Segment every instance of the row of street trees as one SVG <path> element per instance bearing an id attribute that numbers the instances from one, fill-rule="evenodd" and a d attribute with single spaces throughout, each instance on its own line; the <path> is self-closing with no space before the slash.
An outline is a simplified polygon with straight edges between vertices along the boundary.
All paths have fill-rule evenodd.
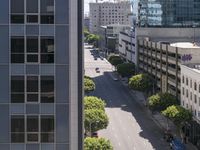
<path id="1" fill-rule="evenodd" d="M 99 130 L 107 128 L 109 121 L 107 114 L 105 112 L 105 108 L 106 104 L 105 101 L 97 97 L 91 96 L 86 96 L 84 99 L 84 123 L 85 131 L 86 135 L 89 135 L 89 137 L 86 137 L 84 141 L 84 149 L 87 150 L 112 150 L 113 148 L 109 140 L 107 140 L 103 138 L 92 138 L 92 133 L 99 131 Z"/>
<path id="2" fill-rule="evenodd" d="M 166 93 L 158 93 L 149 97 L 148 96 L 148 101 L 147 105 L 149 106 L 150 110 L 155 111 L 161 112 L 161 114 L 162 114 L 169 119 L 172 120 L 177 127 L 182 138 L 183 138 L 182 129 L 184 125 L 192 119 L 192 113 L 184 108 L 178 105 L 178 101 L 177 100 L 172 94 Z M 140 74 L 134 76 L 129 79 L 129 85 L 131 89 L 140 91 L 144 92 L 148 92 L 148 90 L 152 87 L 152 83 L 151 80 L 148 75 L 144 74 Z"/>
<path id="3" fill-rule="evenodd" d="M 113 148 L 109 140 L 108 140 L 104 138 L 100 138 L 92 137 L 92 133 L 96 132 L 102 129 L 104 129 L 108 126 L 109 120 L 107 115 L 105 111 L 105 107 L 106 105 L 105 101 L 97 97 L 93 96 L 85 96 L 84 99 L 84 125 L 86 136 L 84 140 L 84 150 L 113 150 Z M 95 82 L 90 77 L 86 76 L 84 76 L 84 89 L 86 93 L 88 93 L 95 90 Z"/>
<path id="4" fill-rule="evenodd" d="M 187 122 L 191 121 L 192 117 L 192 113 L 188 110 L 179 105 L 177 99 L 172 95 L 168 93 L 158 93 L 154 95 L 153 95 L 148 98 L 148 104 L 149 108 L 153 111 L 157 111 L 161 112 L 164 116 L 173 121 L 179 131 L 180 134 L 183 139 L 182 129 L 185 125 Z"/>
<path id="5" fill-rule="evenodd" d="M 116 70 L 117 68 L 117 72 L 123 77 L 129 77 L 135 74 L 135 65 L 133 63 L 129 63 L 125 62 L 124 61 L 120 56 L 116 55 L 111 55 L 113 56 L 110 56 L 108 60 L 115 68 Z"/>

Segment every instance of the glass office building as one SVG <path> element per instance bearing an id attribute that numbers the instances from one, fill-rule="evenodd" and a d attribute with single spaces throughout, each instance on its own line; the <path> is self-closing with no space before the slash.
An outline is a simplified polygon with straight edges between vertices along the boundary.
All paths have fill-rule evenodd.
<path id="1" fill-rule="evenodd" d="M 199 27 L 200 25 L 200 1 L 194 0 L 132 0 L 133 4 L 133 9 L 134 15 L 136 19 L 136 23 L 141 27 Z"/>
<path id="2" fill-rule="evenodd" d="M 82 7 L 81 1 L 75 0 L 0 0 L 0 7 L 0 73 L 1 71 L 0 81 L 0 150 L 78 150 L 82 149 L 82 69 Z"/>

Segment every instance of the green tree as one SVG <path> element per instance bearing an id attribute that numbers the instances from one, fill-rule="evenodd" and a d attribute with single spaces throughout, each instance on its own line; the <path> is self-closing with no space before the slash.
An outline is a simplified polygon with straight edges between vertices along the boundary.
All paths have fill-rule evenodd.
<path id="1" fill-rule="evenodd" d="M 148 98 L 148 105 L 150 109 L 154 111 L 155 110 L 159 110 L 161 106 L 161 103 L 160 94 L 156 94 L 151 96 Z"/>
<path id="2" fill-rule="evenodd" d="M 153 95 L 148 98 L 148 105 L 150 108 L 150 109 L 154 111 L 154 110 L 158 110 L 159 111 L 163 110 L 172 105 L 173 105 L 177 104 L 177 100 L 176 99 L 172 94 L 168 93 L 158 93 L 154 95 Z"/>
<path id="3" fill-rule="evenodd" d="M 118 64 L 117 67 L 117 72 L 123 77 L 128 77 L 134 74 L 135 70 L 135 65 L 131 63 L 124 63 L 122 64 Z"/>
<path id="4" fill-rule="evenodd" d="M 88 96 L 84 97 L 84 108 L 85 110 L 92 109 L 99 109 L 104 111 L 105 109 L 105 105 L 106 105 L 104 101 L 101 99 L 97 97 L 91 96 Z"/>
<path id="5" fill-rule="evenodd" d="M 184 108 L 178 105 L 174 105 L 167 107 L 163 112 L 162 110 L 162 114 L 173 121 L 178 128 L 181 136 L 182 136 L 182 128 L 185 124 L 187 122 L 191 121 L 192 117 L 192 113 L 188 110 L 187 110 Z"/>
<path id="6" fill-rule="evenodd" d="M 129 81 L 129 86 L 131 89 L 140 91 L 147 92 L 151 86 L 151 82 L 149 76 L 145 74 L 140 74 L 136 75 L 130 78 Z"/>
<path id="7" fill-rule="evenodd" d="M 99 130 L 104 129 L 107 127 L 109 122 L 108 117 L 105 112 L 105 111 L 98 109 L 86 109 L 88 110 L 84 110 L 84 124 L 86 133 L 95 132 Z"/>
<path id="8" fill-rule="evenodd" d="M 100 36 L 93 34 L 89 34 L 86 39 L 86 41 L 90 44 L 92 44 L 96 47 L 98 47 L 98 41 L 100 40 Z"/>
<path id="9" fill-rule="evenodd" d="M 109 59 L 108 59 L 111 64 L 116 67 L 118 65 L 123 63 L 124 62 L 121 58 L 120 56 L 114 55 L 112 56 L 110 56 Z"/>
<path id="10" fill-rule="evenodd" d="M 87 77 L 84 77 L 84 90 L 85 92 L 89 92 L 95 90 L 95 84 L 93 80 Z"/>
<path id="11" fill-rule="evenodd" d="M 172 105 L 177 105 L 178 103 L 178 102 L 175 96 L 171 94 L 166 92 L 167 93 L 160 93 L 161 102 L 161 106 L 162 110 L 163 110 Z"/>
<path id="12" fill-rule="evenodd" d="M 109 140 L 108 140 L 104 138 L 94 138 L 88 137 L 84 139 L 84 150 L 113 150 L 113 148 Z"/>
<path id="13" fill-rule="evenodd" d="M 88 35 L 89 37 L 90 33 L 87 29 L 84 29 L 84 36 L 86 39 Z"/>

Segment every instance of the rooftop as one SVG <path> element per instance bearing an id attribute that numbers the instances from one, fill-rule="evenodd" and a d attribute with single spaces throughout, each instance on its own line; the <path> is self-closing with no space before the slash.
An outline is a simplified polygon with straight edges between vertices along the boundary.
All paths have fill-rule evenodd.
<path id="1" fill-rule="evenodd" d="M 175 38 L 169 38 L 171 37 L 163 38 L 153 38 L 149 37 L 150 41 L 155 42 L 161 43 L 163 44 L 167 44 L 173 47 L 184 48 L 190 48 L 188 49 L 196 48 L 200 48 L 200 43 L 196 42 L 194 44 L 193 39 L 187 38 L 188 39 L 179 38 L 181 39 Z M 148 39 L 148 36 L 147 37 Z"/>
<path id="2" fill-rule="evenodd" d="M 196 72 L 200 73 L 200 63 L 196 63 L 194 64 L 187 64 L 183 65 L 185 66 Z"/>
<path id="3" fill-rule="evenodd" d="M 182 48 L 200 48 L 200 47 L 199 43 L 185 42 L 179 42 L 175 43 L 171 43 L 170 46 Z"/>

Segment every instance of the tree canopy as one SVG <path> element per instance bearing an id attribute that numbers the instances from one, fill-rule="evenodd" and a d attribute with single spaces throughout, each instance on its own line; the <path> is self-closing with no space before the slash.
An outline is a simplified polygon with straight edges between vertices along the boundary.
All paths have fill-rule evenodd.
<path id="1" fill-rule="evenodd" d="M 88 137 L 84 139 L 84 150 L 113 150 L 113 148 L 109 140 L 107 140 L 104 138 L 94 138 Z"/>
<path id="2" fill-rule="evenodd" d="M 177 104 L 177 100 L 176 99 L 172 94 L 168 93 L 158 93 L 154 95 L 153 95 L 148 98 L 148 106 L 151 108 L 149 109 L 156 110 L 160 111 L 163 110 L 172 105 L 173 105 Z"/>
<path id="3" fill-rule="evenodd" d="M 84 98 L 84 108 L 85 110 L 92 109 L 99 109 L 104 111 L 104 108 L 106 104 L 105 103 L 103 100 L 97 97 L 91 96 L 87 96 L 85 97 Z"/>
<path id="4" fill-rule="evenodd" d="M 168 107 L 166 107 L 168 108 L 163 111 L 162 110 L 162 114 L 173 121 L 178 127 L 182 126 L 185 122 L 190 121 L 192 118 L 192 113 L 188 110 L 187 110 L 184 108 L 178 105 L 173 105 Z"/>
<path id="5" fill-rule="evenodd" d="M 100 36 L 94 34 L 90 34 L 86 37 L 86 41 L 90 44 L 92 44 L 97 47 L 98 47 L 98 41 L 100 40 Z"/>
<path id="6" fill-rule="evenodd" d="M 120 56 L 114 55 L 112 56 L 110 56 L 108 60 L 109 60 L 110 63 L 116 67 L 118 65 L 123 63 L 124 62 Z"/>
<path id="7" fill-rule="evenodd" d="M 99 130 L 104 129 L 108 126 L 109 121 L 108 117 L 105 112 L 105 111 L 98 109 L 86 109 L 88 110 L 84 110 L 84 123 L 86 132 L 90 132 L 90 128 L 91 128 L 91 132 L 95 132 Z"/>
<path id="8" fill-rule="evenodd" d="M 151 86 L 151 82 L 149 76 L 145 74 L 140 74 L 136 75 L 130 78 L 129 80 L 129 84 L 130 88 L 132 88 L 134 90 L 143 91 L 147 91 Z"/>
<path id="9" fill-rule="evenodd" d="M 123 77 L 128 77 L 134 74 L 135 70 L 135 65 L 131 63 L 124 63 L 122 64 L 118 64 L 117 67 L 117 72 Z"/>
<path id="10" fill-rule="evenodd" d="M 84 90 L 85 92 L 89 92 L 95 90 L 95 85 L 94 81 L 90 78 L 88 77 L 84 77 Z"/>

